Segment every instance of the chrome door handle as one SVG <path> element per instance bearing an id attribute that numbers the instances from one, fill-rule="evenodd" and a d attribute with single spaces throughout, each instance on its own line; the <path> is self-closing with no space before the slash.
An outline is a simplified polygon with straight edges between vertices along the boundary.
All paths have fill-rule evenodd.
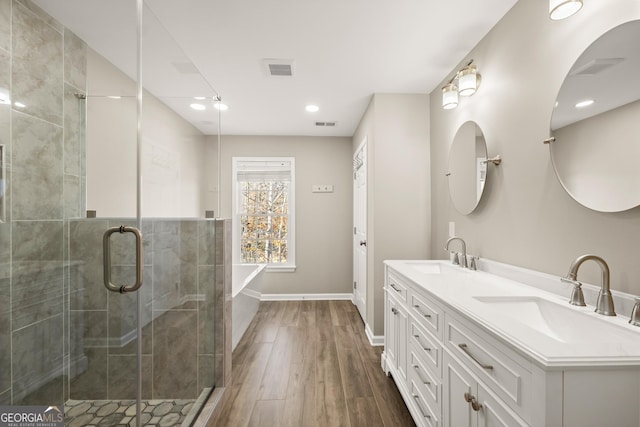
<path id="1" fill-rule="evenodd" d="M 109 291 L 123 293 L 130 292 L 134 292 L 142 286 L 143 278 L 143 256 L 142 235 L 139 229 L 133 227 L 121 226 L 119 227 L 113 227 L 106 230 L 103 236 L 103 256 L 104 278 L 104 285 Z M 115 232 L 124 233 L 131 233 L 135 235 L 136 243 L 136 282 L 129 286 L 125 284 L 120 286 L 116 285 L 111 282 L 111 265 L 110 238 Z"/>

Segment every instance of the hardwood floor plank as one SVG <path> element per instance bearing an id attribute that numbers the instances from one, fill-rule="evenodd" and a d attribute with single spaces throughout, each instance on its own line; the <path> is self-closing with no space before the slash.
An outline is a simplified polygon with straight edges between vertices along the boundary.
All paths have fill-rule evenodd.
<path id="1" fill-rule="evenodd" d="M 272 351 L 260 385 L 258 396 L 258 400 L 282 400 L 286 398 L 292 355 L 296 348 L 296 342 L 298 335 L 294 327 L 280 326 L 278 330 L 277 336 L 274 342 Z"/>
<path id="2" fill-rule="evenodd" d="M 376 401 L 374 397 L 356 397 L 347 399 L 347 402 L 351 424 L 352 427 L 383 427 L 384 423 L 380 415 Z"/>
<path id="3" fill-rule="evenodd" d="M 285 308 L 286 308 L 282 316 L 281 325 L 286 326 L 298 326 L 299 324 L 302 301 L 284 301 Z"/>
<path id="4" fill-rule="evenodd" d="M 250 419 L 251 414 L 255 405 L 259 386 L 272 350 L 273 344 L 269 343 L 253 343 L 249 350 L 242 368 L 233 373 L 233 381 L 231 387 L 231 398 L 228 403 L 227 408 L 224 408 L 222 415 L 220 419 L 224 421 L 225 425 L 243 427 L 247 425 Z"/>
<path id="5" fill-rule="evenodd" d="M 371 383 L 375 399 L 385 426 L 393 427 L 408 426 L 416 426 L 393 380 L 385 375 L 378 360 L 377 364 L 371 363 L 365 363 L 365 367 Z"/>
<path id="6" fill-rule="evenodd" d="M 292 302 L 263 302 L 251 324 L 233 354 L 233 379 L 228 398 L 218 418 L 217 425 L 234 427 L 259 426 L 321 427 L 326 426 L 415 426 L 393 380 L 385 376 L 380 366 L 381 347 L 371 347 L 364 332 L 364 325 L 355 306 L 349 301 L 296 301 Z"/>
<path id="7" fill-rule="evenodd" d="M 315 426 L 316 414 L 316 358 L 305 358 L 302 362 L 296 363 L 291 366 L 289 378 L 289 384 L 283 417 L 283 426 L 292 427 L 311 427 Z"/>
<path id="8" fill-rule="evenodd" d="M 281 426 L 282 424 L 282 416 L 284 409 L 285 400 L 258 400 L 253 409 L 248 425 L 250 427 Z"/>
<path id="9" fill-rule="evenodd" d="M 316 378 L 316 418 L 318 426 L 350 426 L 350 424 L 342 382 L 338 359 L 335 344 L 331 341 L 321 341 L 317 343 Z"/>

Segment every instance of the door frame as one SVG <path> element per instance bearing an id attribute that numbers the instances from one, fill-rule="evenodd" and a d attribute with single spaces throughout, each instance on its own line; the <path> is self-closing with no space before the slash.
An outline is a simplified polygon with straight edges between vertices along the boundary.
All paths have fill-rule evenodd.
<path id="1" fill-rule="evenodd" d="M 368 187 L 367 164 L 367 157 L 368 141 L 366 135 L 354 153 L 353 158 L 353 240 L 353 292 L 352 301 L 357 308 L 366 326 L 367 324 L 367 260 L 368 256 L 367 237 L 367 203 L 368 199 L 367 194 Z M 358 171 L 364 172 L 364 185 L 358 181 L 357 176 Z M 361 229 L 358 229 L 359 224 Z"/>

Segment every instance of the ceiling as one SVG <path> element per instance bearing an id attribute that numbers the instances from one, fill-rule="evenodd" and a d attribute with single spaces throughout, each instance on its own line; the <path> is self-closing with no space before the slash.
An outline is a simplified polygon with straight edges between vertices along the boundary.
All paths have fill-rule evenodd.
<path id="1" fill-rule="evenodd" d="M 210 111 L 198 112 L 187 107 L 193 96 L 220 96 L 229 109 L 221 113 L 222 134 L 260 135 L 352 136 L 373 93 L 429 93 L 458 66 L 468 53 L 514 4 L 517 0 L 261 0 L 222 1 L 218 0 L 145 0 L 144 14 L 142 75 L 145 88 L 162 100 L 206 134 L 215 134 L 219 128 Z M 89 46 L 133 78 L 136 74 L 136 13 L 134 0 L 34 0 L 38 5 L 87 42 Z M 293 77 L 272 77 L 267 74 L 262 61 L 267 58 L 293 60 Z M 305 111 L 306 104 L 316 104 L 320 110 L 314 114 Z M 336 122 L 335 126 L 315 126 L 319 122 Z"/>

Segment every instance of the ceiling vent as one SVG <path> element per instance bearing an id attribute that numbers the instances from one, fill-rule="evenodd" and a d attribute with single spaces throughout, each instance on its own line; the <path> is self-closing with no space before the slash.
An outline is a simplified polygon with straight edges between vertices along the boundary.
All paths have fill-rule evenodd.
<path id="1" fill-rule="evenodd" d="M 315 124 L 315 126 L 322 127 L 335 127 L 337 124 L 338 123 L 334 121 L 332 122 L 326 122 L 316 121 Z"/>
<path id="2" fill-rule="evenodd" d="M 294 74 L 294 60 L 290 59 L 275 59 L 271 58 L 269 59 L 263 59 L 263 66 L 265 71 L 268 76 L 275 77 L 292 77 Z"/>
<path id="3" fill-rule="evenodd" d="M 570 72 L 570 75 L 574 76 L 579 75 L 595 75 L 602 72 L 607 69 L 616 65 L 624 60 L 624 58 L 599 58 L 590 61 L 583 65 L 577 67 Z"/>

